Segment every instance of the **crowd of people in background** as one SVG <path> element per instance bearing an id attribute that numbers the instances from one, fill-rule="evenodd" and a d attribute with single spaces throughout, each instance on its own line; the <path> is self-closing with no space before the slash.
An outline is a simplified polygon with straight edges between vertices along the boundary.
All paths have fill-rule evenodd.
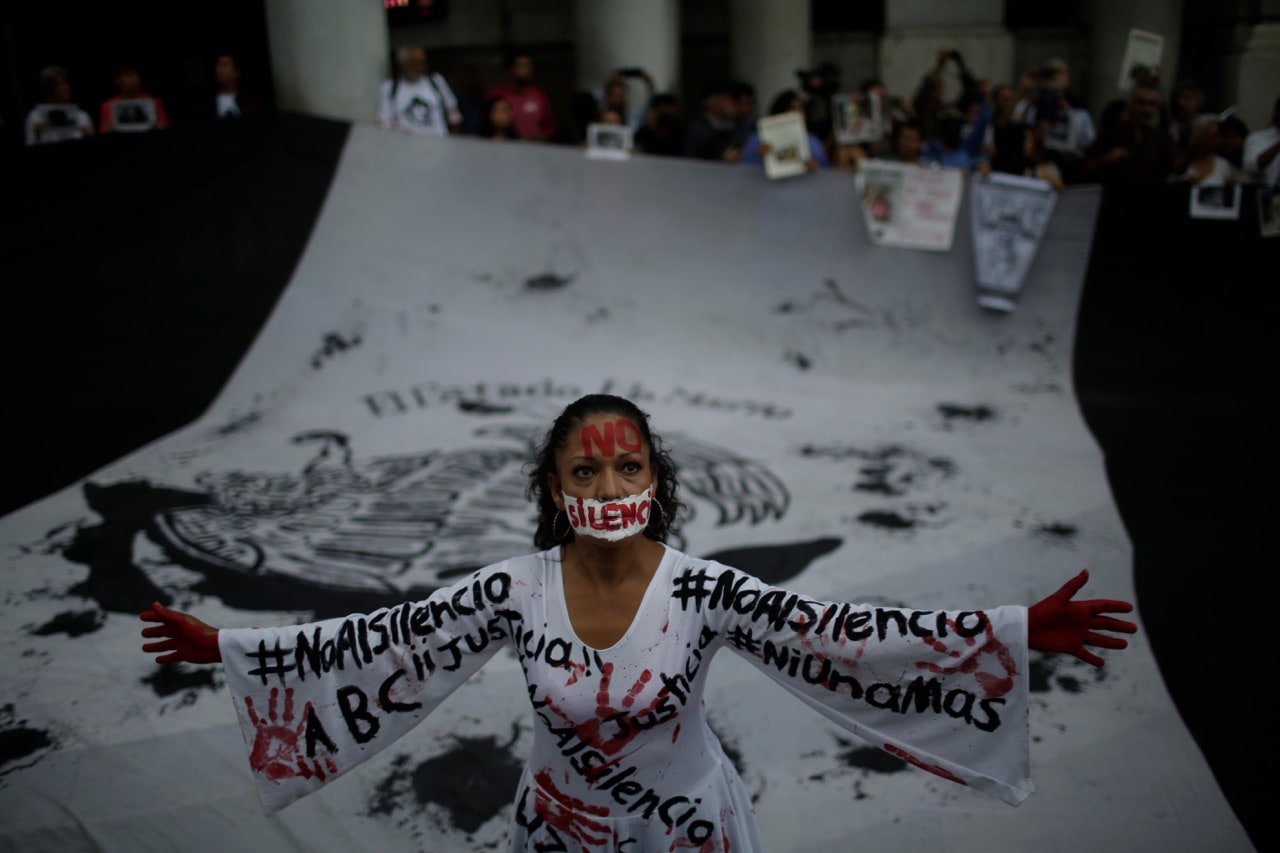
<path id="1" fill-rule="evenodd" d="M 52 64 L 39 71 L 39 100 L 25 116 L 22 133 L 24 143 L 30 146 L 81 140 L 98 134 L 164 131 L 174 124 L 163 100 L 145 89 L 140 66 L 131 61 L 120 61 L 114 69 L 114 93 L 96 107 L 97 121 L 74 98 L 71 75 L 67 69 Z M 204 89 L 189 118 L 193 121 L 204 122 L 248 117 L 267 110 L 266 98 L 241 84 L 242 72 L 234 54 L 224 53 L 214 58 Z"/>
<path id="2" fill-rule="evenodd" d="M 992 82 L 972 72 L 959 50 L 944 48 L 909 95 L 890 94 L 881 80 L 869 79 L 852 92 L 841 85 L 839 69 L 830 63 L 797 71 L 796 87 L 769 94 L 767 116 L 795 113 L 802 117 L 809 141 L 809 169 L 857 170 L 868 158 L 983 173 L 999 172 L 1038 178 L 1059 189 L 1077 183 L 1149 184 L 1179 182 L 1195 185 L 1253 183 L 1274 187 L 1280 182 L 1280 97 L 1275 100 L 1271 125 L 1251 130 L 1231 109 L 1208 104 L 1202 89 L 1194 81 L 1179 81 L 1166 92 L 1157 70 L 1136 68 L 1129 92 L 1107 103 L 1095 116 L 1072 89 L 1071 69 L 1063 59 L 1052 59 L 1012 83 Z M 537 82 L 533 58 L 527 51 L 511 50 L 505 59 L 505 80 L 476 99 L 458 96 L 444 75 L 430 69 L 425 48 L 409 45 L 395 51 L 394 72 L 380 86 L 372 114 L 382 128 L 435 136 L 467 135 L 493 140 L 586 146 L 592 125 L 625 127 L 634 154 L 679 157 L 759 167 L 768 147 L 758 132 L 757 94 L 749 82 L 726 80 L 704 87 L 695 104 L 685 105 L 675 92 L 655 90 L 652 77 L 642 68 L 617 68 L 598 88 L 570 93 L 564 105 L 567 119 L 558 121 L 554 98 Z M 70 141 L 98 133 L 161 131 L 172 124 L 162 100 L 146 92 L 138 66 L 123 62 L 116 70 L 114 95 L 98 106 L 96 121 L 74 101 L 68 72 L 53 66 L 40 73 L 41 100 L 27 115 L 24 131 L 27 145 Z M 235 118 L 261 110 L 263 101 L 243 96 L 235 57 L 223 54 L 214 61 L 211 93 L 201 110 L 201 118 Z M 849 108 L 877 117 L 874 134 L 849 140 L 838 116 Z M 948 96 L 948 80 L 958 80 L 959 91 Z"/>
<path id="3" fill-rule="evenodd" d="M 809 170 L 830 168 L 857 171 L 860 163 L 873 158 L 982 173 L 1001 172 L 1038 178 L 1057 188 L 1079 183 L 1276 184 L 1280 158 L 1280 97 L 1276 102 L 1271 126 L 1252 130 L 1230 109 L 1210 109 L 1199 85 L 1181 80 L 1165 97 L 1158 71 L 1137 69 L 1129 93 L 1106 104 L 1095 118 L 1071 87 L 1070 65 L 1057 58 L 1024 73 L 1015 83 L 994 83 L 972 72 L 958 49 L 942 49 L 909 97 L 890 94 L 881 80 L 866 80 L 852 93 L 841 88 L 838 68 L 829 63 L 797 71 L 797 86 L 771 94 L 765 116 L 793 112 L 802 115 L 810 145 Z M 655 90 L 651 76 L 641 68 L 617 68 L 597 89 L 569 95 L 566 123 L 556 124 L 552 98 L 536 81 L 532 55 L 516 51 L 507 55 L 506 82 L 487 91 L 470 122 L 467 105 L 452 91 L 443 76 L 427 72 L 425 50 L 411 46 L 398 51 L 396 74 L 383 84 L 377 115 L 382 126 L 415 133 L 476 135 L 491 139 L 586 145 L 588 128 L 596 124 L 627 127 L 634 153 L 759 166 L 768 146 L 759 139 L 757 93 L 747 81 L 724 80 L 704 87 L 693 105 L 683 105 L 677 93 Z M 865 107 L 874 101 L 880 131 L 874 138 L 852 141 L 841 139 L 837 100 Z M 947 97 L 946 72 L 959 81 L 959 94 Z M 643 86 L 642 103 L 633 103 L 634 82 Z"/>

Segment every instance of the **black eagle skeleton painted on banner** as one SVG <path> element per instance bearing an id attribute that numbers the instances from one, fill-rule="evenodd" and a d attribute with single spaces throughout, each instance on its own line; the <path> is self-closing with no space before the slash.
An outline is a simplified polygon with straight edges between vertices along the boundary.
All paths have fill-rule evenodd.
<path id="1" fill-rule="evenodd" d="M 421 596 L 477 569 L 530 550 L 537 518 L 526 495 L 527 465 L 543 430 L 529 424 L 477 429 L 478 442 L 465 448 L 362 459 L 343 432 L 311 431 L 296 435 L 294 443 L 316 445 L 316 453 L 299 473 L 232 470 L 204 473 L 195 478 L 208 500 L 160 509 L 152 530 L 174 561 L 206 574 L 214 593 L 236 607 L 297 607 L 303 600 L 319 611 L 371 607 Z M 786 486 L 768 467 L 718 446 L 672 434 L 673 455 L 690 518 L 709 510 L 717 526 L 752 525 L 783 517 L 791 501 Z M 830 539 L 734 551 L 735 564 L 776 582 L 798 574 L 813 559 L 836 549 L 841 540 Z"/>

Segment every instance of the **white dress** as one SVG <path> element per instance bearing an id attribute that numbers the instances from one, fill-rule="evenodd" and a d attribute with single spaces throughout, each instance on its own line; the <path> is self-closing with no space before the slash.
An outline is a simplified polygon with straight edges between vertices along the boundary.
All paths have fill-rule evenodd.
<path id="1" fill-rule="evenodd" d="M 272 813 L 355 767 L 409 731 L 500 649 L 512 648 L 522 664 L 535 717 L 533 744 L 516 796 L 510 849 L 757 851 L 763 849 L 748 792 L 708 725 L 702 698 L 712 657 L 723 647 L 736 651 L 815 710 L 866 741 L 932 773 L 1017 804 L 1030 793 L 1026 607 L 1003 607 L 985 611 L 929 611 L 822 602 L 768 584 L 737 570 L 667 548 L 630 628 L 614 646 L 596 651 L 576 638 L 566 610 L 559 548 L 491 565 L 419 602 L 301 626 L 221 630 L 220 648 L 259 794 L 267 811 Z"/>

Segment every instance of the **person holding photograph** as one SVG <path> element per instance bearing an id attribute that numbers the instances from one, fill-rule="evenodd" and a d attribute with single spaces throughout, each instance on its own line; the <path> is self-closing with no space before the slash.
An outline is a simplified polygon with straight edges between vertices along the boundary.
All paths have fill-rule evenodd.
<path id="1" fill-rule="evenodd" d="M 27 114 L 25 125 L 25 144 L 29 146 L 76 140 L 92 136 L 95 130 L 90 115 L 72 102 L 70 75 L 63 67 L 49 66 L 40 71 L 40 86 L 43 100 Z"/>
<path id="2" fill-rule="evenodd" d="M 847 105 L 856 117 L 851 123 L 845 123 L 849 137 L 856 141 L 843 141 L 837 135 L 830 160 L 834 168 L 856 172 L 862 162 L 869 159 L 887 159 L 892 156 L 894 131 L 900 125 L 911 120 L 911 106 L 905 99 L 890 95 L 884 83 L 879 78 L 867 78 L 857 91 L 847 94 Z"/>
<path id="3" fill-rule="evenodd" d="M 588 133 L 587 155 L 594 158 L 613 159 L 627 159 L 635 148 L 632 131 L 626 125 L 622 115 L 612 109 L 607 109 L 601 112 L 598 122 L 589 126 Z"/>
<path id="4" fill-rule="evenodd" d="M 713 657 L 723 649 L 740 656 L 815 712 L 913 766 L 1016 805 L 1033 792 L 1029 763 L 1030 651 L 1069 654 L 1098 667 L 1104 660 L 1088 648 L 1123 649 L 1136 624 L 1109 615 L 1133 609 L 1123 600 L 1076 600 L 1089 575 L 1083 571 L 1036 605 L 953 610 L 916 609 L 820 600 L 772 585 L 728 565 L 683 553 L 666 544 L 686 515 L 669 450 L 640 408 L 626 398 L 594 393 L 571 402 L 551 424 L 530 464 L 527 491 L 538 511 L 533 553 L 489 565 L 420 601 L 309 624 L 221 630 L 157 602 L 142 613 L 144 648 L 162 663 L 222 663 L 263 807 L 273 813 L 360 765 L 408 733 L 502 649 L 514 651 L 522 668 L 534 720 L 532 750 L 515 794 L 508 849 L 760 851 L 763 847 L 749 792 L 709 725 L 704 695 Z"/>
<path id="5" fill-rule="evenodd" d="M 1227 159 L 1218 153 L 1221 138 L 1220 123 L 1212 114 L 1199 117 L 1189 135 L 1185 158 L 1186 168 L 1173 180 L 1194 185 L 1237 183 L 1240 177 L 1237 171 Z"/>
<path id="6" fill-rule="evenodd" d="M 1041 96 L 1027 124 L 1042 128 L 1042 143 L 1046 152 L 1069 182 L 1076 182 L 1085 154 L 1096 138 L 1097 134 L 1090 112 L 1074 102 L 1066 89 L 1051 89 Z"/>
<path id="7" fill-rule="evenodd" d="M 744 165 L 760 167 L 764 165 L 764 159 L 771 151 L 767 142 L 762 141 L 759 130 L 750 133 L 743 145 L 738 162 Z M 768 115 L 773 116 L 789 113 L 799 113 L 802 119 L 805 113 L 805 101 L 796 90 L 788 89 L 775 96 L 770 106 Z M 820 139 L 811 132 L 807 132 L 809 155 L 806 161 L 806 170 L 811 172 L 830 167 L 825 148 Z"/>
<path id="8" fill-rule="evenodd" d="M 123 62 L 118 66 L 114 79 L 116 94 L 101 104 L 99 127 L 101 133 L 122 132 L 142 132 L 169 128 L 170 120 L 161 99 L 144 91 L 141 84 L 141 76 L 137 66 L 129 62 Z"/>
<path id="9" fill-rule="evenodd" d="M 627 126 L 634 130 L 638 129 L 643 122 L 649 101 L 655 91 L 655 84 L 653 78 L 645 69 L 637 67 L 627 67 L 613 70 L 606 78 L 601 87 L 593 92 L 599 111 L 611 108 L 616 110 L 622 115 Z"/>

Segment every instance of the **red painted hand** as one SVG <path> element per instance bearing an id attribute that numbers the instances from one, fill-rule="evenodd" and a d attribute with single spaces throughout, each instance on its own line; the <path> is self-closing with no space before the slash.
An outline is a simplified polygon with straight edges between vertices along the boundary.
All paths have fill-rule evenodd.
<path id="1" fill-rule="evenodd" d="M 1127 640 L 1098 632 L 1136 633 L 1137 627 L 1135 623 L 1105 615 L 1112 612 L 1125 613 L 1132 611 L 1133 605 L 1122 600 L 1100 599 L 1073 601 L 1073 597 L 1088 581 L 1088 571 L 1084 570 L 1065 584 L 1056 592 L 1030 607 L 1028 613 L 1028 643 L 1030 648 L 1038 651 L 1054 653 L 1067 653 L 1095 666 L 1101 666 L 1104 662 L 1102 658 L 1085 648 L 1086 645 L 1112 649 L 1127 648 Z"/>
<path id="2" fill-rule="evenodd" d="M 162 664 L 182 662 L 193 663 L 216 663 L 221 661 L 217 629 L 188 614 L 166 608 L 158 602 L 154 602 L 150 609 L 139 614 L 142 621 L 160 624 L 142 629 L 141 635 L 146 638 L 164 638 L 159 641 L 142 644 L 142 651 L 150 653 L 161 653 L 156 660 Z"/>

